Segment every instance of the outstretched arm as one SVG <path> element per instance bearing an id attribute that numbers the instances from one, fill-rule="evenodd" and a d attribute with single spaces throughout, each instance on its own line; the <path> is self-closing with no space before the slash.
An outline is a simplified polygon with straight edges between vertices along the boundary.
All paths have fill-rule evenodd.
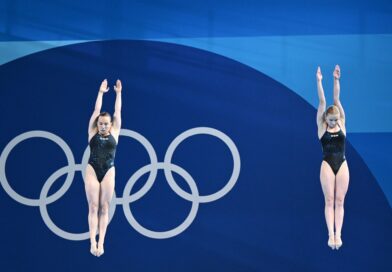
<path id="1" fill-rule="evenodd" d="M 317 114 L 317 124 L 319 129 L 319 131 L 322 126 L 324 122 L 324 115 L 326 108 L 326 102 L 323 88 L 322 83 L 322 76 L 320 67 L 318 67 L 316 74 L 317 84 L 317 88 L 318 92 L 319 102 Z"/>
<path id="2" fill-rule="evenodd" d="M 335 104 L 338 108 L 340 112 L 340 117 L 343 123 L 344 126 L 345 122 L 345 114 L 342 105 L 340 101 L 340 69 L 339 65 L 336 65 L 333 73 L 334 79 L 334 106 Z"/>
<path id="3" fill-rule="evenodd" d="M 122 123 L 121 116 L 122 100 L 121 96 L 122 88 L 122 84 L 120 80 L 119 79 L 116 81 L 116 85 L 114 87 L 115 93 L 116 91 L 115 110 L 113 116 L 113 127 L 117 135 L 118 133 L 118 136 L 121 128 L 121 121 Z"/>
<path id="4" fill-rule="evenodd" d="M 96 118 L 100 113 L 102 105 L 102 102 L 103 94 L 107 92 L 109 89 L 107 86 L 107 79 L 103 80 L 100 86 L 96 101 L 94 111 L 90 118 L 89 124 L 89 128 L 88 130 L 89 134 L 93 133 L 95 130 L 95 126 L 94 122 Z"/>

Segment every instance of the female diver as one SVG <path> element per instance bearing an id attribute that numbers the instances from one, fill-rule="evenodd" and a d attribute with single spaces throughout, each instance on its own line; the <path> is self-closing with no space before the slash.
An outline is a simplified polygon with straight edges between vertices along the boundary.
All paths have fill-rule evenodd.
<path id="1" fill-rule="evenodd" d="M 322 74 L 319 66 L 316 73 L 319 101 L 317 115 L 318 137 L 322 146 L 323 156 L 323 160 L 321 164 L 320 177 L 323 192 L 325 199 L 325 217 L 329 235 L 328 246 L 334 249 L 339 249 L 342 245 L 341 232 L 343 223 L 344 211 L 344 201 L 346 193 L 348 189 L 349 181 L 349 172 L 347 162 L 345 158 L 345 141 L 346 135 L 345 118 L 345 114 L 339 98 L 340 94 L 340 68 L 337 64 L 333 73 L 334 81 L 334 105 L 329 106 L 326 110 L 326 102 L 322 85 Z"/>
<path id="2" fill-rule="evenodd" d="M 104 241 L 109 219 L 109 205 L 114 192 L 115 182 L 115 176 L 114 159 L 121 127 L 121 97 L 122 85 L 120 80 L 117 80 L 116 85 L 114 89 L 116 93 L 115 108 L 113 116 L 113 122 L 109 113 L 105 112 L 101 113 L 102 99 L 103 95 L 109 90 L 106 78 L 101 84 L 96 101 L 94 111 L 89 121 L 88 134 L 88 138 L 90 149 L 90 156 L 86 170 L 85 179 L 85 187 L 89 209 L 88 220 L 91 246 L 90 249 L 91 254 L 98 257 L 104 253 Z M 97 230 L 99 235 L 99 239 L 97 244 L 96 238 Z"/>

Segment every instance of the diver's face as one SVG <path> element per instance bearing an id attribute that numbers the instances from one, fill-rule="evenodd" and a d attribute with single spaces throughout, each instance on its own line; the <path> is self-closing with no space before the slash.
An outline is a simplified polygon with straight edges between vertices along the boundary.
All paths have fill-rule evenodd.
<path id="1" fill-rule="evenodd" d="M 100 116 L 98 119 L 97 123 L 98 131 L 99 133 L 104 135 L 108 133 L 109 133 L 112 124 L 111 122 L 111 118 L 107 116 Z"/>
<path id="2" fill-rule="evenodd" d="M 335 128 L 340 117 L 340 115 L 338 114 L 329 114 L 326 116 L 326 120 L 328 127 L 333 128 Z"/>

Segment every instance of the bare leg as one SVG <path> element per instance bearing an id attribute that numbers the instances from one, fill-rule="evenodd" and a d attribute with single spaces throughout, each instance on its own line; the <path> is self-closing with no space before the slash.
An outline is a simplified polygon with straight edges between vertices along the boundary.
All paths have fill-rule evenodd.
<path id="1" fill-rule="evenodd" d="M 114 191 L 115 179 L 115 168 L 113 167 L 109 169 L 101 183 L 100 206 L 99 213 L 100 211 L 99 222 L 99 237 L 97 255 L 99 258 L 104 252 L 104 241 L 109 220 L 109 208 L 110 202 L 113 196 Z"/>
<path id="2" fill-rule="evenodd" d="M 336 176 L 336 186 L 335 209 L 335 216 L 336 238 L 335 236 L 336 244 L 336 249 L 338 249 L 343 243 L 341 239 L 341 232 L 343 223 L 344 215 L 344 202 L 345 196 L 347 192 L 349 183 L 349 172 L 346 160 L 341 166 Z"/>
<path id="3" fill-rule="evenodd" d="M 333 249 L 335 248 L 334 225 L 334 205 L 335 183 L 335 176 L 330 166 L 324 160 L 321 165 L 320 178 L 325 200 L 325 217 L 329 235 L 328 245 Z"/>
<path id="4" fill-rule="evenodd" d="M 98 223 L 98 216 L 99 194 L 100 186 L 95 173 L 94 169 L 88 164 L 86 169 L 85 184 L 85 189 L 88 203 L 89 211 L 88 218 L 90 237 L 90 241 L 91 245 L 90 252 L 96 256 L 97 252 L 97 245 L 96 238 Z"/>

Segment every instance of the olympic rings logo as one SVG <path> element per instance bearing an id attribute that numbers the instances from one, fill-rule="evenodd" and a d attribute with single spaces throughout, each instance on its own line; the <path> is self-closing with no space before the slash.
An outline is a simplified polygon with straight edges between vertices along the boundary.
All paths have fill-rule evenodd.
<path id="1" fill-rule="evenodd" d="M 130 137 L 134 139 L 144 146 L 150 158 L 150 164 L 146 165 L 135 172 L 129 179 L 124 189 L 122 198 L 116 197 L 115 192 L 111 202 L 109 215 L 110 221 L 113 217 L 117 205 L 122 205 L 125 216 L 131 226 L 141 234 L 147 237 L 158 239 L 164 239 L 173 237 L 180 234 L 188 228 L 196 217 L 198 209 L 200 203 L 206 203 L 218 200 L 224 196 L 233 188 L 237 181 L 239 176 L 241 163 L 239 153 L 235 144 L 227 135 L 220 131 L 209 127 L 197 127 L 188 130 L 182 133 L 173 140 L 170 144 L 165 155 L 163 162 L 158 162 L 157 156 L 153 147 L 149 141 L 142 135 L 134 131 L 126 129 L 121 130 L 120 136 Z M 65 239 L 77 241 L 84 240 L 89 238 L 89 232 L 79 233 L 73 233 L 60 229 L 51 219 L 48 213 L 47 205 L 56 201 L 66 193 L 72 184 L 74 177 L 76 171 L 81 171 L 84 179 L 90 151 L 88 146 L 84 152 L 81 164 L 76 164 L 74 158 L 73 154 L 70 148 L 63 139 L 56 135 L 46 131 L 30 131 L 19 135 L 9 142 L 3 151 L 0 157 L 0 182 L 6 193 L 17 202 L 29 206 L 39 207 L 42 218 L 47 227 L 55 234 Z M 54 172 L 47 180 L 43 186 L 38 199 L 33 199 L 22 196 L 12 189 L 6 175 L 5 170 L 7 158 L 14 147 L 21 142 L 28 139 L 37 137 L 51 140 L 61 147 L 65 154 L 68 162 L 68 165 L 61 168 Z M 190 137 L 199 134 L 205 134 L 217 137 L 225 143 L 229 148 L 234 162 L 231 177 L 224 187 L 212 194 L 208 195 L 200 195 L 195 182 L 189 173 L 179 166 L 171 163 L 171 160 L 175 150 L 181 142 Z M 152 187 L 160 169 L 164 171 L 165 177 L 170 187 L 177 195 L 186 200 L 192 202 L 192 205 L 188 216 L 179 226 L 167 231 L 156 231 L 150 230 L 144 227 L 136 220 L 131 211 L 130 204 L 142 198 Z M 66 180 L 58 191 L 48 197 L 49 190 L 56 180 L 67 173 Z M 179 174 L 187 183 L 192 193 L 189 193 L 180 188 L 173 177 L 172 172 Z M 149 172 L 149 176 L 145 184 L 137 192 L 130 194 L 133 187 L 139 178 Z"/>

